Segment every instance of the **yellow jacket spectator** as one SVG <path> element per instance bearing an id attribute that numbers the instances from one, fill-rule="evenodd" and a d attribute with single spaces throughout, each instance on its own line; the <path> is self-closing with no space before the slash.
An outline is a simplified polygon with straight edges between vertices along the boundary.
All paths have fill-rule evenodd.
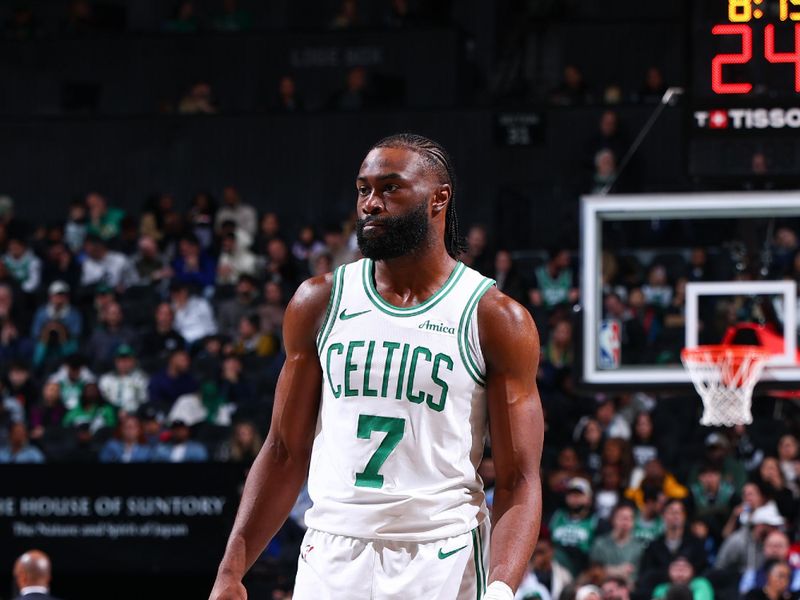
<path id="1" fill-rule="evenodd" d="M 644 497 L 644 490 L 648 488 L 656 489 L 662 492 L 667 498 L 674 499 L 682 499 L 688 497 L 689 491 L 686 487 L 679 483 L 675 477 L 665 469 L 659 460 L 654 458 L 647 462 L 644 467 L 641 477 L 637 477 L 635 473 L 632 479 L 632 487 L 626 490 L 625 497 L 635 502 L 640 511 L 643 509 L 645 504 Z"/>
<path id="2" fill-rule="evenodd" d="M 258 357 L 267 357 L 276 354 L 278 350 L 278 342 L 274 336 L 264 334 L 260 332 L 260 318 L 256 315 L 250 315 L 240 318 L 238 330 L 239 334 L 234 344 L 234 351 L 237 355 L 242 356 L 248 355 Z"/>

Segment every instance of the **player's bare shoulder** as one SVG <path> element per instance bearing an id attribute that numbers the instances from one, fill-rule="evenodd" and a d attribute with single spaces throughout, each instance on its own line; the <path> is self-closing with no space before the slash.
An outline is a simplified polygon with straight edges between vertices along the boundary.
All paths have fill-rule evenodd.
<path id="1" fill-rule="evenodd" d="M 527 359 L 538 361 L 539 347 L 539 338 L 536 326 L 528 310 L 519 303 L 500 291 L 495 287 L 491 287 L 484 295 L 479 303 L 477 311 L 479 334 L 482 349 L 488 366 L 523 356 Z"/>
<path id="2" fill-rule="evenodd" d="M 287 345 L 293 342 L 301 344 L 314 341 L 327 312 L 334 279 L 332 272 L 307 279 L 299 287 L 287 306 L 284 322 L 284 335 Z"/>

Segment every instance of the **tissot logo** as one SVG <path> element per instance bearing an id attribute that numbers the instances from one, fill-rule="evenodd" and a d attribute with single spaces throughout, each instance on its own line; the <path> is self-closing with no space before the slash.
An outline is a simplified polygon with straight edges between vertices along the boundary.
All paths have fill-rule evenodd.
<path id="1" fill-rule="evenodd" d="M 419 330 L 420 329 L 453 335 L 455 335 L 455 328 L 447 326 L 442 323 L 437 323 L 427 320 L 418 326 Z"/>
<path id="2" fill-rule="evenodd" d="M 722 110 L 715 110 L 710 113 L 709 118 L 709 127 L 713 129 L 723 129 L 728 127 L 728 117 L 726 112 Z"/>
<path id="3" fill-rule="evenodd" d="M 786 108 L 726 109 L 718 109 L 706 111 L 694 111 L 694 118 L 696 127 L 706 129 L 732 129 L 736 130 L 800 128 L 800 107 Z"/>

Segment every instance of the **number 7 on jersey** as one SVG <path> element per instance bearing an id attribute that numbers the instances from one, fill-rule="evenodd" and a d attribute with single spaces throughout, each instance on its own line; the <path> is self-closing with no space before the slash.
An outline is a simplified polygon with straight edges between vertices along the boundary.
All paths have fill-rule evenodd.
<path id="1" fill-rule="evenodd" d="M 373 431 L 385 432 L 386 435 L 366 465 L 363 472 L 356 473 L 355 485 L 359 487 L 382 488 L 385 478 L 378 472 L 391 452 L 395 449 L 404 435 L 405 419 L 361 414 L 358 420 L 357 435 L 358 439 L 371 439 Z"/>

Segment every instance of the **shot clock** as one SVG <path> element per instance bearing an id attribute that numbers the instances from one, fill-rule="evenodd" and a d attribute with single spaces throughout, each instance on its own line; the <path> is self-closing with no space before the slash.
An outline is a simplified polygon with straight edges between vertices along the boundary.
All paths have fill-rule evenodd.
<path id="1" fill-rule="evenodd" d="M 800 0 L 700 0 L 693 3 L 694 8 L 692 37 L 693 53 L 693 90 L 697 100 L 714 99 L 724 101 L 725 96 L 735 100 L 762 97 L 792 101 L 800 100 Z"/>
<path id="2" fill-rule="evenodd" d="M 696 176 L 724 177 L 731 175 L 751 177 L 756 169 L 753 165 L 768 165 L 770 174 L 778 176 L 800 173 L 800 143 L 796 141 L 800 132 L 800 0 L 692 0 L 691 57 L 689 172 Z"/>
<path id="3" fill-rule="evenodd" d="M 777 0 L 778 10 L 776 24 L 772 11 L 767 11 L 767 0 L 728 0 L 728 23 L 714 25 L 710 33 L 715 36 L 731 36 L 739 38 L 740 52 L 720 53 L 711 58 L 711 87 L 716 94 L 749 94 L 753 89 L 753 83 L 748 81 L 730 83 L 725 80 L 724 69 L 726 65 L 739 65 L 749 63 L 757 50 L 763 49 L 763 56 L 769 63 L 792 65 L 794 72 L 793 84 L 795 92 L 800 93 L 800 21 L 800 0 Z M 788 28 L 793 33 L 791 47 L 784 51 L 778 48 L 776 42 L 776 27 Z M 754 43 L 754 39 L 760 36 L 763 40 L 761 45 Z"/>

